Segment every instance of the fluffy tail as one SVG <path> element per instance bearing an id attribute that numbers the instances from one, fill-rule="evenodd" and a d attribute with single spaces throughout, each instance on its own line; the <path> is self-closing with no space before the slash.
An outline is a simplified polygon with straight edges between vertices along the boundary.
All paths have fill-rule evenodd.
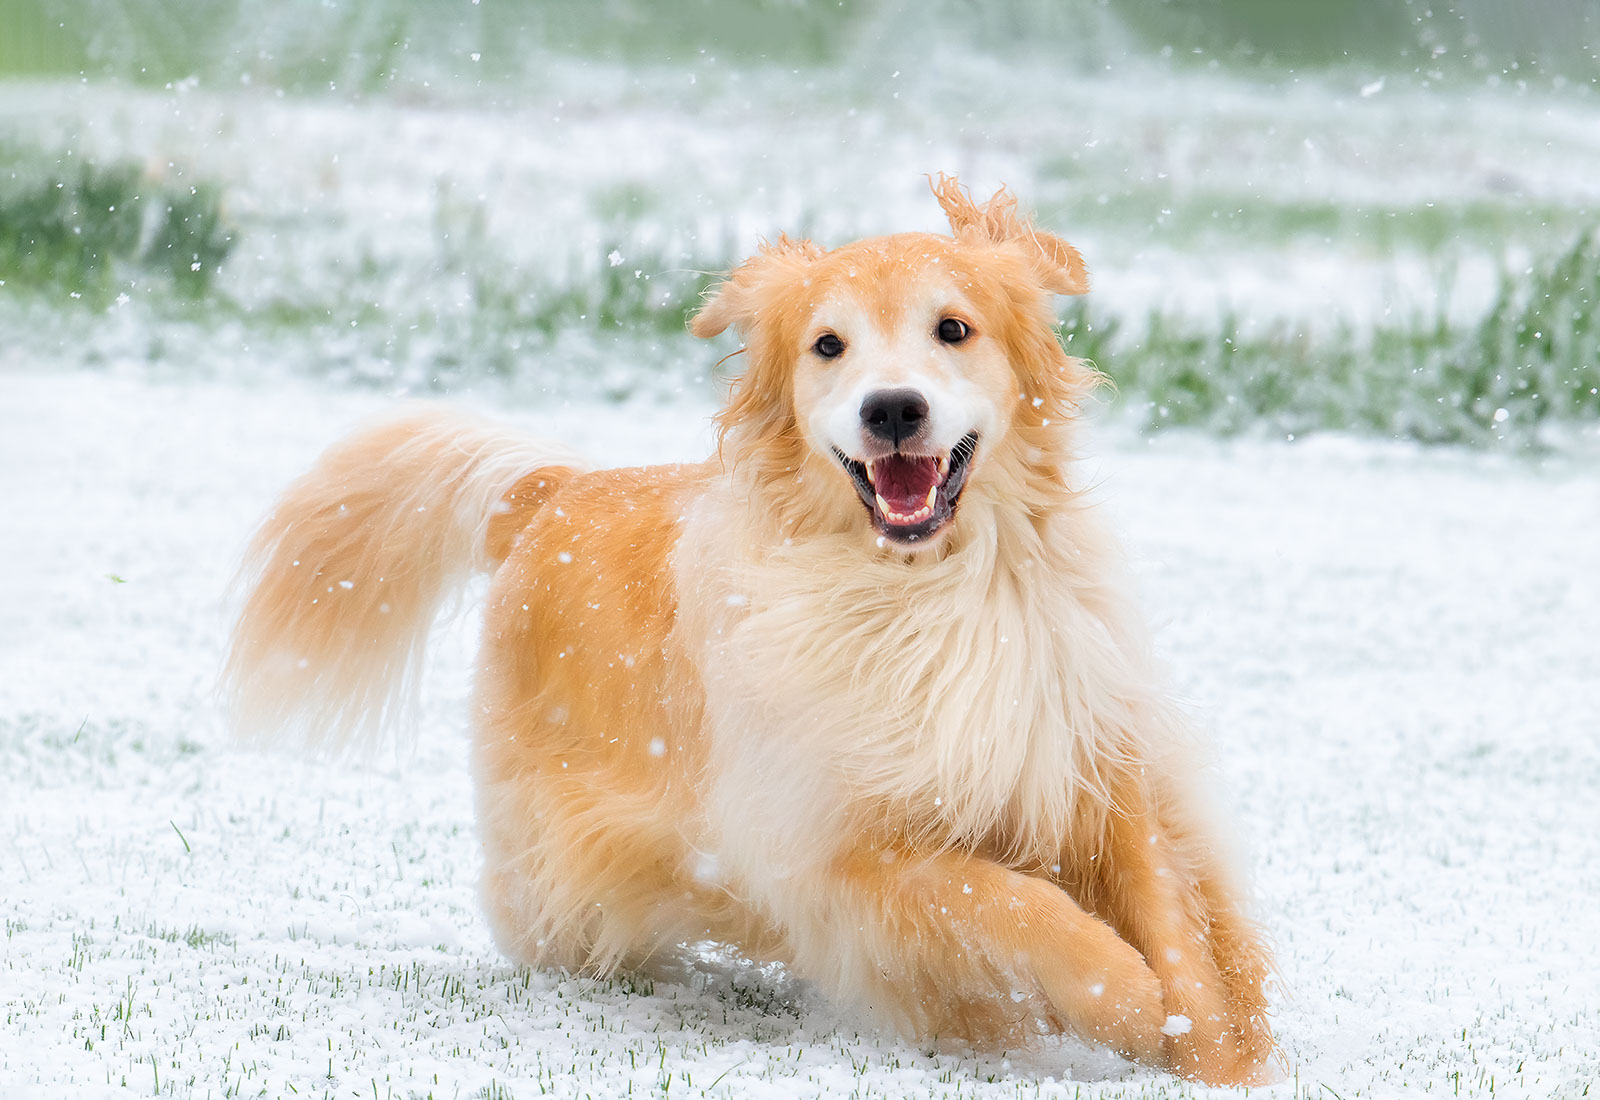
<path id="1" fill-rule="evenodd" d="M 243 599 L 222 675 L 222 689 L 237 730 L 246 737 L 296 736 L 317 747 L 371 745 L 389 727 L 407 732 L 414 721 L 420 669 L 430 628 L 444 603 L 475 573 L 490 570 L 508 554 L 518 533 L 554 488 L 582 466 L 572 455 L 456 414 L 430 409 L 360 432 L 330 448 L 307 474 L 291 485 L 255 533 L 237 580 Z"/>

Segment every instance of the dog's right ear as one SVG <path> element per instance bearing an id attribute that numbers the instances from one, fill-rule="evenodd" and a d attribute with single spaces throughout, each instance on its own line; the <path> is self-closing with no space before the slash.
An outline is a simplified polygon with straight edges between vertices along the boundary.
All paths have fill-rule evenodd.
<path id="1" fill-rule="evenodd" d="M 790 279 L 799 276 L 810 263 L 822 255 L 822 249 L 807 239 L 794 239 L 784 235 L 775 242 L 763 242 L 756 253 L 708 291 L 706 301 L 689 322 L 690 332 L 699 337 L 712 338 L 732 326 L 743 333 L 773 289 Z"/>

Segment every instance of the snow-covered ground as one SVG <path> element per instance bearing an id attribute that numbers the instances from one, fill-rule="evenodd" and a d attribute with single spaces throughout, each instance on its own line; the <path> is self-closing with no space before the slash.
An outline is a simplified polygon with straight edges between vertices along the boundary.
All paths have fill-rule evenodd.
<path id="1" fill-rule="evenodd" d="M 1002 1057 L 905 1045 L 835 1016 L 802 982 L 712 952 L 679 983 L 597 982 L 517 969 L 496 955 L 474 899 L 477 852 L 464 762 L 471 616 L 442 632 L 430 683 L 428 733 L 414 754 L 348 767 L 231 746 L 208 695 L 224 632 L 221 596 L 242 541 L 277 489 L 340 432 L 390 402 L 376 394 L 310 386 L 168 385 L 115 374 L 0 373 L 0 1097 L 675 1095 L 1161 1096 L 1204 1091 L 1068 1043 Z M 1292 1075 L 1267 1096 L 1581 1096 L 1600 1080 L 1600 639 L 1600 467 L 1579 459 L 1521 460 L 1326 438 L 1301 444 L 1220 443 L 1173 434 L 1151 444 L 1108 431 L 1093 475 L 1123 527 L 1179 686 L 1212 728 L 1256 859 L 1261 914 L 1279 947 L 1278 1027 Z M 618 463 L 694 456 L 706 448 L 705 406 L 685 401 L 518 409 L 513 418 Z"/>

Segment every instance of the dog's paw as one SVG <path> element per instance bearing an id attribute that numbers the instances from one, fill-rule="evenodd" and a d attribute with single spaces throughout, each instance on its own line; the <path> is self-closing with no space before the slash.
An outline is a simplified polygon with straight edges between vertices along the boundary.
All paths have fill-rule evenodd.
<path id="1" fill-rule="evenodd" d="M 1070 954 L 1055 966 L 1038 968 L 1036 976 L 1063 1027 L 1109 1047 L 1134 1060 L 1149 1064 L 1165 1064 L 1163 1026 L 1167 1020 L 1160 981 L 1137 951 L 1103 925 L 1090 937 L 1079 936 L 1069 948 Z"/>
<path id="2" fill-rule="evenodd" d="M 1268 1032 L 1254 1028 L 1242 1028 L 1238 1025 L 1199 1027 L 1187 1016 L 1174 1014 L 1168 1016 L 1162 1030 L 1165 1040 L 1166 1061 L 1171 1069 L 1183 1077 L 1213 1086 L 1256 1086 L 1272 1084 L 1284 1077 Z"/>

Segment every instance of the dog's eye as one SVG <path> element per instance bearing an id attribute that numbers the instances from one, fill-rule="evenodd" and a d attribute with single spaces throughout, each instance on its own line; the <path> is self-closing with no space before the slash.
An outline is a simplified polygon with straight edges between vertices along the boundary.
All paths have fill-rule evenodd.
<path id="1" fill-rule="evenodd" d="M 943 343 L 954 344 L 964 341 L 970 334 L 970 327 L 965 323 L 955 318 L 946 318 L 941 320 L 937 328 L 938 337 Z"/>
<path id="2" fill-rule="evenodd" d="M 813 349 L 821 357 L 830 359 L 838 357 L 844 350 L 844 343 L 839 337 L 831 333 L 825 333 L 816 340 Z"/>

